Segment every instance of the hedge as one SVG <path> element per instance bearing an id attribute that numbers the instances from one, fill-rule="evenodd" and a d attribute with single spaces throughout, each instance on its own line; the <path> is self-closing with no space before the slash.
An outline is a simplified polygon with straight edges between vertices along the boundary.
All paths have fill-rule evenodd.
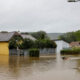
<path id="1" fill-rule="evenodd" d="M 34 49 L 29 49 L 29 56 L 32 57 L 39 57 L 39 49 L 36 49 L 32 48 Z"/>
<path id="2" fill-rule="evenodd" d="M 69 54 L 67 55 L 72 54 L 80 54 L 80 48 L 74 48 L 70 49 L 67 49 L 61 50 L 61 54 L 65 55 L 63 54 Z"/>

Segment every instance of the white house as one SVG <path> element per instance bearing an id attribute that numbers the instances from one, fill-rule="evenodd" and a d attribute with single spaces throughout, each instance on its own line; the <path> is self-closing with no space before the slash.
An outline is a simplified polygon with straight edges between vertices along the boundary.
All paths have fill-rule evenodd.
<path id="1" fill-rule="evenodd" d="M 55 41 L 56 45 L 57 43 L 56 53 L 60 53 L 61 50 L 67 48 L 71 47 L 70 46 L 69 43 L 68 43 L 64 41 L 59 39 L 60 36 L 65 34 L 63 33 L 49 33 L 47 34 L 50 39 L 54 41 Z"/>
<path id="2" fill-rule="evenodd" d="M 70 47 L 69 43 L 66 42 L 62 40 L 54 40 L 57 45 L 56 52 L 57 53 L 61 53 L 59 52 L 63 49 L 69 48 Z"/>

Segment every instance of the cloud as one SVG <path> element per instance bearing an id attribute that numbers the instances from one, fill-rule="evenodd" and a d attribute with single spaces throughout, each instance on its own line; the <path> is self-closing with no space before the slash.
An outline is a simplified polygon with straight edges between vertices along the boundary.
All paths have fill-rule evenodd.
<path id="1" fill-rule="evenodd" d="M 79 29 L 80 25 L 80 4 L 79 2 L 73 3 L 68 3 L 67 0 L 0 0 L 0 30 L 15 31 L 13 30 L 28 31 L 33 31 L 44 30 L 48 32 L 65 32 Z"/>

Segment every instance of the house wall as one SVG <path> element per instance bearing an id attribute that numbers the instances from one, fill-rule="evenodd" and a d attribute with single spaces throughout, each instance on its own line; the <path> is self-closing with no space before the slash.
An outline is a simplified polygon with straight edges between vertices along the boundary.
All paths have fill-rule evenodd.
<path id="1" fill-rule="evenodd" d="M 8 44 L 9 46 L 8 42 L 0 42 L 0 55 L 9 55 L 9 51 Z"/>
<path id="2" fill-rule="evenodd" d="M 68 48 L 70 47 L 69 43 L 68 43 L 64 41 L 62 41 L 63 49 Z"/>
<path id="3" fill-rule="evenodd" d="M 60 40 L 54 42 L 57 44 L 56 53 L 60 53 L 61 50 L 67 48 L 69 48 L 69 44 L 67 42 Z"/>

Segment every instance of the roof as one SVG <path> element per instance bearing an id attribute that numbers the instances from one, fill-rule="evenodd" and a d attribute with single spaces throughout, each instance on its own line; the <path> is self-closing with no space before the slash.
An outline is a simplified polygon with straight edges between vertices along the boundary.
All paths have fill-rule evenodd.
<path id="1" fill-rule="evenodd" d="M 76 41 L 78 42 L 72 42 L 71 41 L 70 46 L 75 47 L 76 46 L 80 46 L 80 41 Z"/>
<path id="2" fill-rule="evenodd" d="M 20 35 L 24 38 L 22 39 L 28 38 L 26 39 L 30 39 L 34 41 L 36 40 L 34 37 L 28 34 L 22 34 Z"/>
<path id="3" fill-rule="evenodd" d="M 59 39 L 55 39 L 52 41 L 63 41 L 65 40 Z"/>
<path id="4" fill-rule="evenodd" d="M 17 32 L 0 32 L 0 42 L 5 42 L 10 40 L 13 36 L 17 34 Z"/>
<path id="5" fill-rule="evenodd" d="M 65 33 L 47 33 L 48 37 L 52 40 L 58 40 L 60 36 L 64 34 Z"/>
<path id="6" fill-rule="evenodd" d="M 61 39 L 56 39 L 58 40 L 52 40 L 56 42 L 57 41 L 62 41 L 68 44 L 69 44 L 69 43 Z"/>

